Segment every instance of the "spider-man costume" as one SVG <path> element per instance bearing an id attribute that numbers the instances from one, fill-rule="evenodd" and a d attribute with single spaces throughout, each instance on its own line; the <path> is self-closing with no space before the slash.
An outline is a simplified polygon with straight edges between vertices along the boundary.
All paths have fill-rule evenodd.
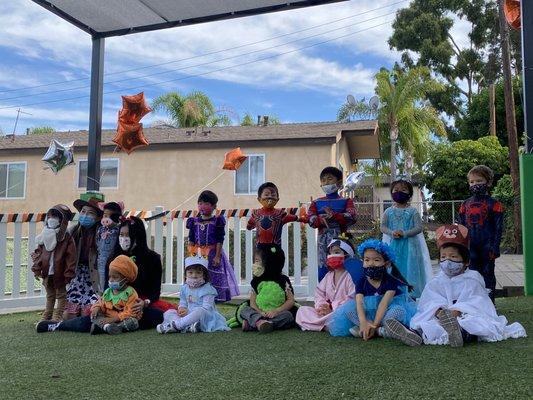
<path id="1" fill-rule="evenodd" d="M 290 214 L 282 209 L 270 208 L 266 208 L 254 209 L 250 218 L 247 224 L 247 230 L 257 229 L 257 244 L 273 244 L 281 245 L 281 237 L 283 225 L 292 222 L 298 221 L 298 216 Z"/>
<path id="2" fill-rule="evenodd" d="M 459 212 L 459 222 L 468 228 L 470 239 L 470 264 L 469 268 L 477 271 L 484 277 L 486 288 L 491 290 L 489 295 L 494 302 L 494 297 L 496 284 L 495 269 L 495 259 L 500 256 L 500 244 L 502 236 L 503 220 L 503 204 L 486 194 L 484 195 L 475 195 L 465 200 L 461 205 Z"/>

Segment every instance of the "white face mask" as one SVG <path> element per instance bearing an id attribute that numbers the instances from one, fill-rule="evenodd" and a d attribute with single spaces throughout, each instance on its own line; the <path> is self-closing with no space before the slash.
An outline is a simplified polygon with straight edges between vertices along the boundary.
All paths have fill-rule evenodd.
<path id="1" fill-rule="evenodd" d="M 130 249 L 131 245 L 131 241 L 130 237 L 121 237 L 123 236 L 119 237 L 119 244 L 123 251 L 126 251 Z"/>
<path id="2" fill-rule="evenodd" d="M 53 218 L 47 218 L 46 223 L 47 227 L 51 229 L 55 229 L 59 227 L 60 226 L 60 222 L 59 219 L 55 218 L 51 217 Z"/>
<path id="3" fill-rule="evenodd" d="M 338 190 L 338 186 L 335 184 L 330 184 L 328 185 L 322 185 L 321 187 L 324 192 L 326 195 L 334 193 Z"/>
<path id="4" fill-rule="evenodd" d="M 448 260 L 444 260 L 439 263 L 441 269 L 447 276 L 452 277 L 460 274 L 462 271 L 464 267 L 464 263 L 462 262 L 458 262 L 450 260 L 446 259 Z"/>

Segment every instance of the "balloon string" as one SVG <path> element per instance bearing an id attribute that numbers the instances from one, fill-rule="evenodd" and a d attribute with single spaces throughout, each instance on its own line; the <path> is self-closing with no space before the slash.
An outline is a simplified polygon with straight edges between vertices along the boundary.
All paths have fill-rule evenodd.
<path id="1" fill-rule="evenodd" d="M 105 170 L 101 173 L 100 178 L 100 180 L 97 180 L 91 177 L 87 176 L 87 179 L 97 183 L 100 187 L 101 184 L 100 181 L 103 180 L 104 177 L 107 170 Z M 115 146 L 115 148 L 112 153 L 112 155 L 116 153 L 119 148 L 119 146 Z"/>
<path id="2" fill-rule="evenodd" d="M 6 197 L 5 197 L 5 199 L 10 199 L 7 195 L 10 190 L 20 185 L 25 182 L 19 182 L 11 186 L 0 192 L 0 196 L 0 198 L 4 198 L 1 195 L 5 194 Z"/>
<path id="3" fill-rule="evenodd" d="M 208 187 L 216 181 L 225 174 L 226 170 L 223 170 L 220 174 L 200 189 L 190 196 L 185 200 L 177 206 L 169 211 L 170 212 L 174 211 L 178 209 L 189 201 L 202 191 Z"/>

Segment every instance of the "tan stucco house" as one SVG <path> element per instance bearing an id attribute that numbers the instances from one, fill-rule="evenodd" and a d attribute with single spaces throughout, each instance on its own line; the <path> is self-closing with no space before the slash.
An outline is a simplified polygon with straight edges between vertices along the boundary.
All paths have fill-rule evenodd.
<path id="1" fill-rule="evenodd" d="M 114 130 L 103 130 L 102 135 L 102 168 L 101 189 L 108 200 L 123 200 L 129 210 L 151 210 L 157 205 L 171 210 L 193 195 L 180 209 L 195 208 L 197 192 L 221 173 L 225 153 L 238 145 L 249 158 L 238 171 L 227 171 L 208 187 L 219 196 L 219 208 L 246 208 L 257 207 L 256 195 L 257 187 L 265 181 L 274 181 L 280 189 L 280 207 L 295 206 L 321 194 L 319 176 L 321 169 L 333 164 L 348 174 L 358 159 L 370 159 L 379 157 L 378 127 L 376 121 L 358 121 L 349 123 L 304 123 L 263 126 L 240 126 L 180 129 L 166 126 L 145 129 L 145 135 L 150 145 L 135 151 L 129 155 L 117 149 L 112 140 L 115 134 Z M 0 138 L 0 213 L 42 211 L 54 204 L 62 202 L 70 205 L 86 189 L 88 131 L 77 131 L 42 135 L 16 136 L 13 141 L 10 137 Z M 74 141 L 75 145 L 75 165 L 64 168 L 56 175 L 40 161 L 53 138 L 63 143 Z"/>

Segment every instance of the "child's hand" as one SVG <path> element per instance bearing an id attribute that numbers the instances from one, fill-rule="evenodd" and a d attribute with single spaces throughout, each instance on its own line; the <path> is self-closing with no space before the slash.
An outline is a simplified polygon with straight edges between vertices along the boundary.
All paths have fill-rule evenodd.
<path id="1" fill-rule="evenodd" d="M 270 310 L 272 311 L 264 312 L 263 315 L 265 317 L 271 319 L 278 315 L 279 313 L 275 310 Z"/>
<path id="2" fill-rule="evenodd" d="M 320 306 L 317 310 L 317 312 L 319 316 L 323 316 L 327 315 L 332 312 L 332 309 L 330 305 L 328 304 L 327 304 Z"/>
<path id="3" fill-rule="evenodd" d="M 93 320 L 97 318 L 99 312 L 99 308 L 93 308 L 91 311 L 90 317 L 92 321 Z"/>
<path id="4" fill-rule="evenodd" d="M 216 267 L 220 266 L 221 262 L 221 256 L 219 255 L 215 255 L 213 259 L 212 264 L 215 268 Z"/>
<path id="5" fill-rule="evenodd" d="M 393 237 L 396 238 L 400 238 L 404 236 L 403 231 L 399 230 L 393 232 Z"/>
<path id="6" fill-rule="evenodd" d="M 184 307 L 178 307 L 178 311 L 177 309 L 178 315 L 180 317 L 185 317 L 188 313 L 188 309 Z"/>
<path id="7" fill-rule="evenodd" d="M 451 315 L 456 318 L 461 316 L 463 314 L 460 311 L 456 310 L 449 310 L 451 311 Z"/>
<path id="8" fill-rule="evenodd" d="M 34 263 L 39 257 L 39 256 L 36 252 L 32 252 L 31 254 L 31 258 Z"/>
<path id="9" fill-rule="evenodd" d="M 366 321 L 360 323 L 360 333 L 362 334 L 363 338 L 363 340 L 367 341 L 368 340 L 374 335 L 375 328 L 373 328 L 371 324 Z"/>
<path id="10" fill-rule="evenodd" d="M 325 216 L 323 217 L 327 220 L 331 220 L 332 219 L 334 214 L 333 210 L 329 207 L 324 207 Z"/>
<path id="11" fill-rule="evenodd" d="M 137 301 L 132 305 L 131 309 L 134 314 L 140 315 L 145 307 L 145 301 L 139 298 L 139 299 L 135 300 Z"/>

